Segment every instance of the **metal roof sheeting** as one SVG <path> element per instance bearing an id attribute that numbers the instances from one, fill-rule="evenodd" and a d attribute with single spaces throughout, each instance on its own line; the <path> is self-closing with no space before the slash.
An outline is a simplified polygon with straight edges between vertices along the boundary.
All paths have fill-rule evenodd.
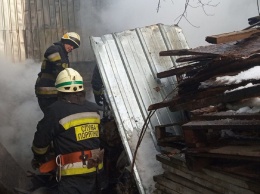
<path id="1" fill-rule="evenodd" d="M 153 103 L 160 102 L 176 88 L 176 81 L 175 77 L 159 79 L 156 77 L 157 73 L 179 65 L 175 63 L 175 58 L 171 57 L 159 57 L 159 51 L 178 49 L 184 49 L 189 48 L 181 29 L 177 26 L 158 24 L 149 26 L 105 35 L 101 37 L 90 37 L 92 47 L 94 51 L 98 65 L 110 103 L 115 116 L 124 146 L 131 161 L 132 159 L 132 154 L 135 150 L 138 138 L 145 120 L 148 115 L 148 106 Z M 182 120 L 183 116 L 180 112 L 174 113 L 165 108 L 156 111 L 150 120 L 150 124 L 139 148 L 135 165 L 135 177 L 141 193 L 150 193 L 154 185 L 150 185 L 153 175 L 160 173 L 161 169 L 161 165 L 156 161 L 155 156 L 158 150 L 154 136 L 154 126 L 159 125 L 168 124 Z M 173 128 L 172 133 L 179 134 L 179 128 Z"/>

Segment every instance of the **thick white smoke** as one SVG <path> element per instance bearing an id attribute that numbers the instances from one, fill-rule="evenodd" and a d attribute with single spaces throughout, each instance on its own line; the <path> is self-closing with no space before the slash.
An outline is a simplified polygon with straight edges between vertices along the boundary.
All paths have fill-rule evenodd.
<path id="1" fill-rule="evenodd" d="M 210 0 L 203 0 L 204 3 L 210 2 L 211 5 L 217 5 L 216 7 L 210 6 L 205 6 L 204 10 L 198 6 L 197 0 L 191 0 L 190 3 L 193 6 L 189 6 L 187 10 L 187 21 L 183 18 L 179 24 L 183 31 L 191 48 L 199 46 L 206 45 L 205 38 L 206 36 L 229 32 L 238 31 L 248 27 L 248 18 L 258 15 L 258 11 L 256 1 L 250 0 Z M 128 0 L 116 1 L 112 1 L 102 9 L 95 11 L 95 18 L 99 18 L 100 21 L 95 23 L 96 34 L 93 31 L 91 35 L 98 36 L 102 34 L 122 31 L 127 29 L 131 29 L 150 25 L 160 23 L 171 25 L 178 23 L 178 17 L 183 13 L 186 1 L 180 0 L 165 0 L 160 2 L 159 12 L 157 14 L 157 9 L 159 0 Z M 86 28 L 86 32 L 91 23 L 86 21 L 84 19 L 82 25 Z M 83 8 L 87 1 L 88 0 L 82 0 Z"/>
<path id="2" fill-rule="evenodd" d="M 37 74 L 40 68 L 40 64 L 36 63 L 31 60 L 27 60 L 21 63 L 13 63 L 8 59 L 0 55 L 1 70 L 0 83 L 1 95 L 0 112 L 1 116 L 0 129 L 1 136 L 0 137 L 0 141 L 6 148 L 17 162 L 22 167 L 26 170 L 30 170 L 30 162 L 32 158 L 32 153 L 31 148 L 33 136 L 36 129 L 36 125 L 43 115 L 38 106 L 37 100 L 34 93 L 34 84 L 37 77 Z"/>

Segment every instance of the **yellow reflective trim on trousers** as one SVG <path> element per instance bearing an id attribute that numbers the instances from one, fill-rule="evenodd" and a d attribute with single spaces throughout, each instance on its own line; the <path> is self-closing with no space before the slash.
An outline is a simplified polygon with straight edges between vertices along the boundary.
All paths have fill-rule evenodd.
<path id="1" fill-rule="evenodd" d="M 37 148 L 37 147 L 33 145 L 32 148 L 33 151 L 37 154 L 43 155 L 44 154 L 48 151 L 49 146 L 48 146 L 44 148 Z"/>
<path id="2" fill-rule="evenodd" d="M 83 174 L 96 172 L 96 168 L 95 167 L 91 168 L 84 167 L 86 168 L 74 168 L 63 170 L 61 170 L 61 174 L 62 176 L 71 175 Z M 103 162 L 98 165 L 98 169 L 101 170 L 103 167 Z"/>
<path id="3" fill-rule="evenodd" d="M 84 124 L 91 123 L 95 123 L 99 124 L 100 123 L 100 119 L 98 118 L 82 118 L 78 119 L 72 120 L 66 123 L 63 123 L 62 126 L 63 126 L 65 130 L 67 130 L 72 127 L 78 126 Z"/>

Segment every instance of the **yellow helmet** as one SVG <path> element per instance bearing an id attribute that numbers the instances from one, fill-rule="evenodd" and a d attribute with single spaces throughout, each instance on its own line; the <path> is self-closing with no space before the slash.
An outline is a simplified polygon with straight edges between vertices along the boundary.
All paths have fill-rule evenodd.
<path id="1" fill-rule="evenodd" d="M 65 44 L 69 44 L 73 46 L 74 48 L 78 48 L 80 45 L 80 38 L 79 34 L 78 34 L 74 32 L 68 32 L 64 34 L 61 39 L 61 42 Z"/>
<path id="2" fill-rule="evenodd" d="M 84 90 L 83 83 L 83 79 L 81 75 L 75 70 L 71 68 L 67 68 L 65 69 L 59 73 L 56 79 L 55 85 L 56 89 L 60 92 L 64 92 L 69 93 L 82 91 Z"/>

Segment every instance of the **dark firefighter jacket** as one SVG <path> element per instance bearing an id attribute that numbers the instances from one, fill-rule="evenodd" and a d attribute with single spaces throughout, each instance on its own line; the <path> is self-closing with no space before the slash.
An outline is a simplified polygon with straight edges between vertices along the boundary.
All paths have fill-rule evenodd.
<path id="1" fill-rule="evenodd" d="M 41 70 L 39 74 L 38 73 L 38 78 L 35 85 L 35 93 L 37 97 L 56 97 L 57 93 L 55 86 L 55 81 L 58 74 L 65 68 L 69 67 L 69 61 L 68 54 L 63 45 L 61 42 L 56 42 L 58 43 L 55 43 L 46 50 L 44 55 L 44 59 L 41 66 Z"/>
<path id="2" fill-rule="evenodd" d="M 48 151 L 50 143 L 53 142 L 54 150 L 56 156 L 63 155 L 75 152 L 91 150 L 98 149 L 100 145 L 99 134 L 100 116 L 97 111 L 96 106 L 94 103 L 86 101 L 86 103 L 82 105 L 74 104 L 68 102 L 62 101 L 57 101 L 49 106 L 45 115 L 43 119 L 39 122 L 37 126 L 37 130 L 34 136 L 32 150 L 35 156 L 35 158 L 39 156 L 44 156 Z M 97 168 L 82 168 L 82 161 L 81 166 L 77 166 L 76 165 L 77 169 L 68 169 L 62 171 L 62 175 L 66 175 L 83 174 L 95 172 Z M 100 170 L 104 166 L 98 166 Z"/>

